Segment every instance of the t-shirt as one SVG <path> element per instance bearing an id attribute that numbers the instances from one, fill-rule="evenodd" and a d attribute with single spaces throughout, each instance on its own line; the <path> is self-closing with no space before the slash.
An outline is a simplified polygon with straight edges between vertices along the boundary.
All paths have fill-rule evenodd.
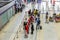
<path id="1" fill-rule="evenodd" d="M 30 25 L 30 21 L 31 22 L 29 18 L 28 20 L 28 25 Z"/>
<path id="2" fill-rule="evenodd" d="M 29 25 L 26 25 L 25 28 L 25 29 L 28 34 L 29 29 Z"/>

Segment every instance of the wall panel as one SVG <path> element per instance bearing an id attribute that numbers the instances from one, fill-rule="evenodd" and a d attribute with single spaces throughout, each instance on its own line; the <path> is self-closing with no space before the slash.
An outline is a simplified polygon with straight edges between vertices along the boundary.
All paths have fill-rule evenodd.
<path id="1" fill-rule="evenodd" d="M 7 24 L 8 18 L 7 12 L 5 12 L 5 13 L 1 15 L 2 19 L 2 24 L 3 26 L 6 22 Z"/>

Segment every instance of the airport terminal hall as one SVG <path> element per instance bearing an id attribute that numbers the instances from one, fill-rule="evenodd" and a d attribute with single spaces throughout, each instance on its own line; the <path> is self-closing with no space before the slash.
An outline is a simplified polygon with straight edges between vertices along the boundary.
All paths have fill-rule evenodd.
<path id="1" fill-rule="evenodd" d="M 60 0 L 0 0 L 0 40 L 60 40 Z"/>

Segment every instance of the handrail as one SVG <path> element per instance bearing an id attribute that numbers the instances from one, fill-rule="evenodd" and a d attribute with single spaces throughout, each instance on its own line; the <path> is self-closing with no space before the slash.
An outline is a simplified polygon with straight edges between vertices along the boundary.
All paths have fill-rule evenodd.
<path id="1" fill-rule="evenodd" d="M 12 1 L 12 2 L 0 8 L 0 15 L 1 15 L 10 8 L 15 4 L 15 1 Z"/>
<path id="2" fill-rule="evenodd" d="M 1 2 L 12 2 L 10 1 L 0 1 Z"/>
<path id="3" fill-rule="evenodd" d="M 25 13 L 25 11 L 28 11 L 29 9 L 31 9 L 30 7 L 28 10 L 26 10 L 27 7 L 25 7 L 25 9 L 24 9 L 25 11 L 22 12 L 22 14 L 20 16 L 21 18 L 20 18 L 20 21 L 19 21 L 20 23 L 18 23 L 19 25 L 16 27 L 16 30 L 14 30 L 14 33 L 12 33 L 12 35 L 10 36 L 9 40 L 13 40 L 16 35 L 16 34 L 19 28 L 19 26 L 21 24 L 24 18 L 24 17 L 26 13 Z M 28 6 L 28 5 L 27 5 Z M 22 17 L 21 17 L 22 16 Z"/>

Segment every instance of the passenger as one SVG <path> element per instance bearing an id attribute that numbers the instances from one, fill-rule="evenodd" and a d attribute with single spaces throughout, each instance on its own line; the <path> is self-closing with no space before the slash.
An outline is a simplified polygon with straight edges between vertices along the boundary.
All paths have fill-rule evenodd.
<path id="1" fill-rule="evenodd" d="M 18 5 L 18 13 L 20 10 L 20 5 Z"/>
<path id="2" fill-rule="evenodd" d="M 30 25 L 31 21 L 32 20 L 28 19 L 28 25 Z"/>
<path id="3" fill-rule="evenodd" d="M 46 22 L 48 22 L 48 11 L 46 14 Z"/>
<path id="4" fill-rule="evenodd" d="M 29 25 L 27 24 L 25 27 L 25 36 L 27 39 L 29 30 Z"/>
<path id="5" fill-rule="evenodd" d="M 28 19 L 28 24 L 27 22 L 28 26 L 28 35 L 29 33 L 29 29 L 31 22 L 31 21 L 32 20 Z"/>
<path id="6" fill-rule="evenodd" d="M 33 15 L 31 16 L 30 17 L 31 22 L 34 22 L 34 16 Z"/>
<path id="7" fill-rule="evenodd" d="M 25 39 L 27 37 L 26 28 L 27 22 L 27 18 L 25 18 L 23 25 L 25 27 L 23 27 L 25 35 Z"/>
<path id="8" fill-rule="evenodd" d="M 17 12 L 19 12 L 19 3 L 17 1 L 16 4 Z"/>
<path id="9" fill-rule="evenodd" d="M 38 13 L 38 10 L 37 11 L 35 8 L 34 13 L 35 18 Z"/>
<path id="10" fill-rule="evenodd" d="M 31 13 L 31 15 L 34 15 L 34 9 Z"/>
<path id="11" fill-rule="evenodd" d="M 36 10 L 34 10 L 34 16 L 36 16 Z"/>
<path id="12" fill-rule="evenodd" d="M 34 26 L 32 22 L 31 24 L 31 34 L 33 34 L 34 28 Z"/>
<path id="13" fill-rule="evenodd" d="M 28 15 L 31 16 L 31 9 L 28 11 Z"/>
<path id="14" fill-rule="evenodd" d="M 19 7 L 19 11 L 23 12 L 22 11 L 22 4 L 20 3 Z"/>
<path id="15" fill-rule="evenodd" d="M 36 30 L 38 28 L 39 29 L 41 21 L 40 22 L 40 18 L 37 18 L 36 21 Z"/>
<path id="16" fill-rule="evenodd" d="M 37 15 L 39 18 L 40 16 L 40 10 Z"/>
<path id="17" fill-rule="evenodd" d="M 17 13 L 17 9 L 16 5 L 17 7 L 16 0 L 14 5 L 15 9 L 15 15 Z"/>
<path id="18" fill-rule="evenodd" d="M 25 26 L 27 25 L 27 18 L 25 18 L 23 25 L 24 25 L 23 29 L 25 30 Z"/>

